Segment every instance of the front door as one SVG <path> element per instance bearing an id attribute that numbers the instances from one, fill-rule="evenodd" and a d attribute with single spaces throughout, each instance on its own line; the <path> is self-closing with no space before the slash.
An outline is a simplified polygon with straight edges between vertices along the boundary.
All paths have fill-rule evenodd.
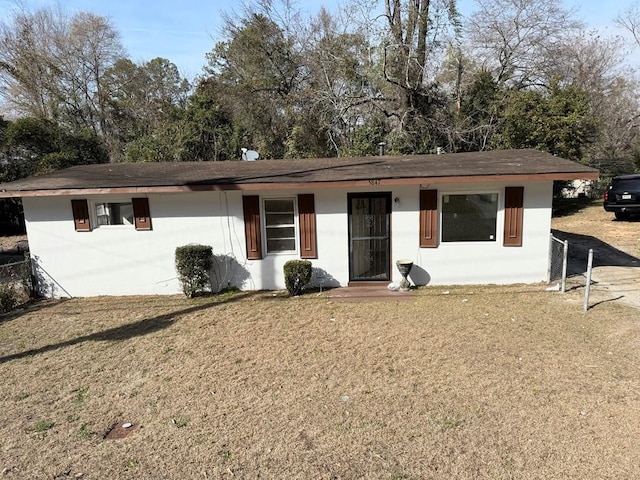
<path id="1" fill-rule="evenodd" d="M 350 281 L 390 281 L 390 231 L 391 193 L 364 193 L 362 194 L 348 194 L 349 247 L 349 275 Z"/>

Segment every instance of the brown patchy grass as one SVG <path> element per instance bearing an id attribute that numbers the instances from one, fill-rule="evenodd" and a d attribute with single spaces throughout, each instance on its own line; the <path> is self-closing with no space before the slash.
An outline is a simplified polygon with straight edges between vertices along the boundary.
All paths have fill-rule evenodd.
<path id="1" fill-rule="evenodd" d="M 579 295 L 551 293 L 538 286 L 428 288 L 417 291 L 410 302 L 334 303 L 323 294 L 293 298 L 271 293 L 245 293 L 191 300 L 176 297 L 93 298 L 43 302 L 27 311 L 0 318 L 0 412 L 0 469 L 6 469 L 6 478 L 145 478 L 156 479 L 213 478 L 449 479 L 632 478 L 640 471 L 640 368 L 637 311 L 615 303 L 603 303 L 583 314 Z M 124 439 L 104 441 L 103 436 L 114 424 L 132 422 L 138 428 Z"/>
<path id="2" fill-rule="evenodd" d="M 629 220 L 623 221 L 617 221 L 613 213 L 604 211 L 601 198 L 593 200 L 574 200 L 574 205 L 578 206 L 579 210 L 567 215 L 561 215 L 553 218 L 552 227 L 559 230 L 576 234 L 594 237 L 630 255 L 640 258 L 640 216 L 636 216 Z"/>

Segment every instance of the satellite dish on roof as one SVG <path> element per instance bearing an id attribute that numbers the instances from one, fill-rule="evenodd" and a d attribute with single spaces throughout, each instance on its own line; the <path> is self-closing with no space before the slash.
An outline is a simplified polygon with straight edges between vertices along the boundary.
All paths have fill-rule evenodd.
<path id="1" fill-rule="evenodd" d="M 245 148 L 242 148 L 242 160 L 247 161 L 254 161 L 258 159 L 259 158 L 259 154 L 258 152 L 253 150 L 249 150 Z"/>

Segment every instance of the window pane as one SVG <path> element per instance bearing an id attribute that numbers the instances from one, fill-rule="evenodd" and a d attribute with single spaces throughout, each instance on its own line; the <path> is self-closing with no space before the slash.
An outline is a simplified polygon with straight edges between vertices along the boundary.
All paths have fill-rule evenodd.
<path id="1" fill-rule="evenodd" d="M 293 214 L 293 199 L 271 199 L 269 200 L 265 200 L 265 213 L 280 213 L 284 212 Z"/>
<path id="2" fill-rule="evenodd" d="M 107 203 L 97 203 L 96 206 L 96 214 L 98 222 L 97 221 L 98 225 L 109 225 L 110 211 Z"/>
<path id="3" fill-rule="evenodd" d="M 295 208 L 294 199 L 289 198 L 287 199 L 268 199 L 264 200 L 264 204 L 265 216 L 264 215 L 267 252 L 270 253 L 275 252 L 296 251 L 295 213 Z"/>
<path id="4" fill-rule="evenodd" d="M 131 202 L 124 202 L 120 203 L 97 203 L 95 206 L 98 225 L 133 225 L 134 221 L 133 207 Z"/>
<path id="5" fill-rule="evenodd" d="M 295 227 L 287 227 L 285 228 L 267 228 L 266 233 L 267 239 L 277 239 L 288 238 L 295 239 Z"/>
<path id="6" fill-rule="evenodd" d="M 133 225 L 133 210 L 132 203 L 114 203 L 109 205 L 112 207 L 112 218 L 113 224 L 118 225 Z"/>
<path id="7" fill-rule="evenodd" d="M 279 226 L 294 225 L 294 214 L 266 214 L 265 218 L 266 226 Z"/>
<path id="8" fill-rule="evenodd" d="M 496 241 L 497 194 L 467 194 L 465 195 L 444 195 L 442 203 L 442 242 L 451 242 Z"/>
<path id="9" fill-rule="evenodd" d="M 271 240 L 267 239 L 267 248 L 268 252 L 276 252 L 291 251 L 295 250 L 295 239 L 277 239 Z"/>

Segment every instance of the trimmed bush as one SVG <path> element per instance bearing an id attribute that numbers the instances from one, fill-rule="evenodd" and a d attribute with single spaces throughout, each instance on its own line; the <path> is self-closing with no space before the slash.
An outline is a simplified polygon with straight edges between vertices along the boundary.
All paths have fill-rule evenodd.
<path id="1" fill-rule="evenodd" d="M 310 281 L 312 273 L 312 265 L 310 261 L 304 260 L 292 260 L 285 263 L 284 267 L 285 283 L 287 290 L 291 296 L 295 296 L 299 295 L 303 292 L 304 288 Z"/>
<path id="2" fill-rule="evenodd" d="M 175 264 L 179 279 L 181 283 L 184 294 L 190 298 L 211 288 L 210 272 L 213 260 L 212 247 L 203 245 L 192 245 L 180 246 L 176 248 L 175 255 Z"/>

